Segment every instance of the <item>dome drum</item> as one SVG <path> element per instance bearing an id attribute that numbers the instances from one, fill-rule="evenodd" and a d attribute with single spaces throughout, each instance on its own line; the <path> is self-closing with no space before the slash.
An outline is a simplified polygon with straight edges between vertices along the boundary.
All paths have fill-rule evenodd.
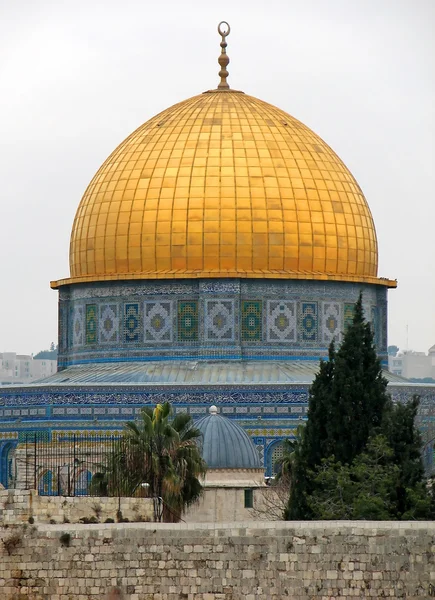
<path id="1" fill-rule="evenodd" d="M 333 338 L 339 343 L 348 322 L 352 319 L 354 304 L 361 290 L 366 315 L 374 326 L 380 356 L 385 359 L 387 342 L 387 290 L 385 286 L 360 283 L 283 280 L 231 279 L 176 280 L 99 282 L 62 287 L 60 291 L 59 320 L 59 369 L 70 365 L 96 362 L 174 360 L 200 360 L 317 359 L 327 354 L 327 347 Z"/>

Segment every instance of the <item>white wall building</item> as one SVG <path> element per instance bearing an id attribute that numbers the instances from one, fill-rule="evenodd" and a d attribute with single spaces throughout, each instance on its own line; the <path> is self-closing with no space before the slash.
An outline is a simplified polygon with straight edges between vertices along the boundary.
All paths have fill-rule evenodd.
<path id="1" fill-rule="evenodd" d="M 35 359 L 30 355 L 20 355 L 13 352 L 0 353 L 0 385 L 17 384 L 24 384 L 33 382 L 47 377 L 57 372 L 57 360 L 43 359 Z"/>
<path id="2" fill-rule="evenodd" d="M 394 374 L 410 379 L 422 379 L 431 378 L 435 379 L 435 346 L 432 346 L 429 350 L 427 355 L 423 352 L 407 351 L 399 353 L 395 356 L 389 356 L 389 371 Z"/>

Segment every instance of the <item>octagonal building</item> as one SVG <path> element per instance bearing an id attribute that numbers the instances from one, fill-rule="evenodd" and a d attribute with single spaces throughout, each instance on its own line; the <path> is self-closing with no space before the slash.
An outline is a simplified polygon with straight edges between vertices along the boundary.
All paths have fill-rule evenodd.
<path id="1" fill-rule="evenodd" d="M 377 276 L 378 255 L 376 233 L 369 206 L 357 182 L 338 156 L 312 131 L 284 111 L 243 93 L 225 87 L 209 91 L 169 108 L 139 127 L 111 154 L 90 182 L 76 213 L 70 241 L 70 278 L 51 282 L 59 292 L 59 368 L 137 361 L 212 360 L 318 360 L 334 337 L 339 342 L 353 311 L 353 305 L 362 290 L 367 318 L 374 324 L 380 356 L 385 360 L 387 339 L 387 289 L 397 283 Z"/>
<path id="2" fill-rule="evenodd" d="M 143 405 L 169 400 L 177 409 L 201 417 L 213 403 L 222 414 L 236 419 L 255 442 L 262 463 L 270 475 L 283 437 L 290 436 L 306 412 L 309 386 L 332 339 L 339 343 L 353 316 L 353 306 L 362 291 L 365 316 L 372 323 L 381 362 L 387 367 L 387 292 L 397 281 L 378 276 L 378 246 L 373 218 L 360 186 L 342 161 L 320 137 L 288 113 L 227 85 L 226 31 L 222 35 L 219 86 L 175 105 L 142 124 L 109 155 L 86 189 L 75 216 L 70 243 L 70 276 L 50 283 L 59 293 L 59 373 L 34 385 L 0 389 L 0 478 L 8 485 L 8 456 L 28 432 L 37 431 L 50 441 L 75 432 L 98 436 L 119 431 L 126 420 L 133 419 Z M 407 381 L 387 373 L 393 395 L 403 400 L 416 391 Z M 421 392 L 427 403 L 433 399 L 433 391 L 426 387 Z"/>

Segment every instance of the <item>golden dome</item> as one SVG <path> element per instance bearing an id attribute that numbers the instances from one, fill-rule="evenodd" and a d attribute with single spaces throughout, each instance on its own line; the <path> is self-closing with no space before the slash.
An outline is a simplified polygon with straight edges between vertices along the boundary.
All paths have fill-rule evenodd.
<path id="1" fill-rule="evenodd" d="M 51 283 L 53 287 L 69 283 L 123 279 L 247 277 L 252 278 L 319 279 L 367 282 L 395 286 L 395 282 L 377 278 L 377 242 L 374 224 L 367 202 L 355 179 L 337 155 L 312 131 L 287 113 L 258 99 L 233 90 L 213 90 L 194 97 L 167 109 L 138 128 L 109 156 L 90 183 L 79 206 L 72 229 L 70 252 L 71 278 Z"/>

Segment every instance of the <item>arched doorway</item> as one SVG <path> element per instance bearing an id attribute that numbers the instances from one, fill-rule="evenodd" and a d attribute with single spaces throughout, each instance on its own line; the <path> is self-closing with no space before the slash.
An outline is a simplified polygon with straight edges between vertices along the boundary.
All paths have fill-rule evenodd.
<path id="1" fill-rule="evenodd" d="M 45 470 L 39 478 L 38 483 L 38 493 L 40 496 L 47 495 L 53 495 L 53 473 L 49 470 Z"/>
<path id="2" fill-rule="evenodd" d="M 6 442 L 4 443 L 0 443 L 0 482 L 5 488 L 9 488 L 14 487 L 14 482 L 16 478 L 16 474 L 15 459 L 15 450 L 17 446 L 17 442 Z"/>

